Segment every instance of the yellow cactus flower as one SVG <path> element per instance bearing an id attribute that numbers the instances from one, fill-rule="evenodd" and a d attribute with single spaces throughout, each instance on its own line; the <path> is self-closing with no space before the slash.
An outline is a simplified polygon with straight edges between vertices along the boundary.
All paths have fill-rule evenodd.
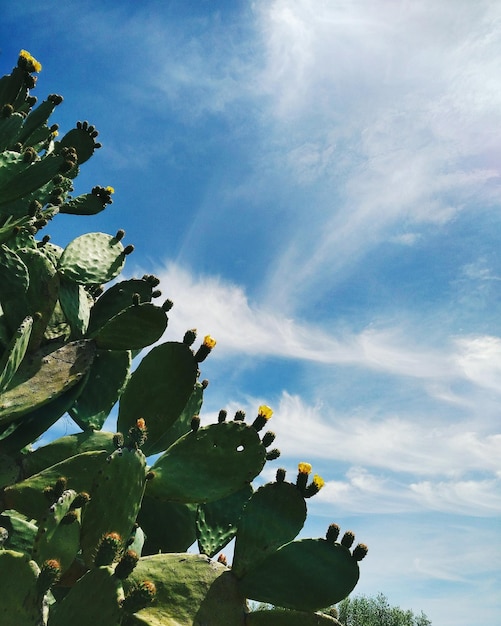
<path id="1" fill-rule="evenodd" d="M 267 420 L 269 420 L 273 414 L 273 411 L 269 406 L 265 405 L 260 405 L 258 411 L 258 415 L 266 419 Z"/>
<path id="2" fill-rule="evenodd" d="M 108 186 L 104 189 L 110 194 L 112 194 L 116 191 L 115 190 L 112 186 Z"/>
<path id="3" fill-rule="evenodd" d="M 298 472 L 304 474 L 310 474 L 312 469 L 312 465 L 306 462 L 300 462 L 298 465 Z"/>
<path id="4" fill-rule="evenodd" d="M 42 67 L 41 63 L 36 60 L 29 52 L 24 49 L 20 51 L 19 56 L 23 58 L 33 67 L 33 71 L 37 72 L 41 72 Z"/>
<path id="5" fill-rule="evenodd" d="M 322 477 L 316 474 L 315 474 L 313 478 L 313 483 L 319 491 L 325 484 L 325 482 Z"/>
<path id="6" fill-rule="evenodd" d="M 216 340 L 211 337 L 210 335 L 206 335 L 204 338 L 203 345 L 207 348 L 211 349 L 215 347 L 216 343 Z"/>
<path id="7" fill-rule="evenodd" d="M 145 420 L 143 418 L 139 418 L 138 420 L 137 418 L 136 424 L 137 428 L 141 430 L 145 430 L 146 428 Z"/>
<path id="8" fill-rule="evenodd" d="M 52 137 L 54 138 L 58 136 L 59 135 L 59 131 L 57 130 L 56 130 L 52 132 Z"/>

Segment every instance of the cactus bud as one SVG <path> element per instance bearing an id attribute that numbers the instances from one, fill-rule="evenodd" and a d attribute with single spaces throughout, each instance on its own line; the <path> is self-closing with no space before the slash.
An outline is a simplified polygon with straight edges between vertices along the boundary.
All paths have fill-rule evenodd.
<path id="1" fill-rule="evenodd" d="M 130 244 L 124 248 L 124 255 L 130 255 L 134 250 L 134 245 Z"/>
<path id="2" fill-rule="evenodd" d="M 325 481 L 317 474 L 315 474 L 311 483 L 305 489 L 303 494 L 305 498 L 311 497 L 317 494 L 324 485 Z"/>
<path id="3" fill-rule="evenodd" d="M 335 543 L 338 537 L 340 532 L 340 528 L 337 524 L 333 523 L 331 524 L 330 524 L 327 530 L 326 536 L 326 540 L 330 542 Z"/>
<path id="4" fill-rule="evenodd" d="M 168 312 L 172 309 L 173 305 L 173 304 L 172 300 L 168 299 L 166 299 L 161 308 L 167 313 Z"/>
<path id="5" fill-rule="evenodd" d="M 144 581 L 130 589 L 122 603 L 122 609 L 130 614 L 135 613 L 147 607 L 153 600 L 156 594 L 156 588 L 153 582 L 149 581 Z"/>
<path id="6" fill-rule="evenodd" d="M 201 382 L 202 389 L 206 390 L 209 384 L 209 380 L 207 379 L 203 379 Z"/>
<path id="7" fill-rule="evenodd" d="M 191 420 L 191 428 L 192 432 L 197 432 L 200 426 L 200 418 L 198 415 L 194 415 Z"/>
<path id="8" fill-rule="evenodd" d="M 227 411 L 223 409 L 221 409 L 218 414 L 218 423 L 221 423 L 225 421 L 227 416 Z"/>
<path id="9" fill-rule="evenodd" d="M 258 414 L 252 425 L 255 429 L 258 432 L 263 428 L 267 422 L 272 416 L 273 412 L 271 408 L 265 405 L 261 405 L 258 410 Z"/>
<path id="10" fill-rule="evenodd" d="M 368 547 L 364 544 L 361 543 L 357 545 L 353 551 L 352 555 L 353 557 L 356 561 L 360 561 L 364 559 L 368 552 Z"/>
<path id="11" fill-rule="evenodd" d="M 157 287 L 160 283 L 160 279 L 154 275 L 150 275 L 144 274 L 146 275 L 143 275 L 142 279 L 149 283 L 149 285 L 153 288 Z"/>
<path id="12" fill-rule="evenodd" d="M 78 515 L 76 511 L 74 510 L 70 510 L 64 516 L 61 520 L 61 524 L 68 525 L 72 524 L 73 523 L 78 520 Z"/>
<path id="13" fill-rule="evenodd" d="M 3 118 L 7 118 L 11 116 L 14 111 L 14 107 L 10 104 L 6 103 L 2 108 L 1 113 L 1 117 Z"/>
<path id="14" fill-rule="evenodd" d="M 90 501 L 90 495 L 86 492 L 79 492 L 73 501 L 71 507 L 72 509 L 76 509 L 81 508 Z"/>
<path id="15" fill-rule="evenodd" d="M 218 557 L 217 562 L 225 566 L 227 566 L 227 558 L 222 552 Z"/>
<path id="16" fill-rule="evenodd" d="M 141 447 L 145 442 L 147 438 L 147 431 L 145 421 L 142 417 L 136 420 L 136 426 L 129 428 L 129 434 L 130 446 L 137 449 Z"/>
<path id="17" fill-rule="evenodd" d="M 35 161 L 37 157 L 36 151 L 31 147 L 27 147 L 23 153 L 23 162 L 26 163 L 31 163 Z"/>
<path id="18" fill-rule="evenodd" d="M 61 564 L 55 559 L 50 559 L 43 562 L 41 568 L 37 581 L 37 590 L 40 595 L 44 595 L 59 578 L 61 573 Z"/>
<path id="19" fill-rule="evenodd" d="M 269 461 L 275 460 L 279 457 L 281 453 L 279 452 L 281 451 L 276 448 L 273 449 L 266 453 L 266 460 Z"/>
<path id="20" fill-rule="evenodd" d="M 119 229 L 116 234 L 115 237 L 116 240 L 119 241 L 123 239 L 125 235 L 125 230 L 121 229 Z"/>
<path id="21" fill-rule="evenodd" d="M 279 483 L 283 483 L 285 480 L 286 474 L 286 470 L 283 468 L 279 468 L 276 473 L 276 482 Z"/>
<path id="22" fill-rule="evenodd" d="M 48 100 L 57 106 L 61 104 L 63 102 L 63 98 L 61 95 L 55 94 L 51 94 L 48 96 Z"/>
<path id="23" fill-rule="evenodd" d="M 122 580 L 128 577 L 132 572 L 136 566 L 139 559 L 138 555 L 135 551 L 131 550 L 127 550 L 120 560 L 116 566 L 114 573 L 116 577 Z"/>
<path id="24" fill-rule="evenodd" d="M 201 345 L 195 355 L 195 359 L 197 363 L 203 362 L 207 357 L 215 346 L 216 342 L 210 335 L 206 335 L 204 338 L 203 344 Z"/>
<path id="25" fill-rule="evenodd" d="M 275 433 L 271 431 L 267 431 L 263 436 L 262 439 L 262 443 L 265 447 L 269 447 L 272 444 L 276 437 Z"/>
<path id="26" fill-rule="evenodd" d="M 309 475 L 311 472 L 312 468 L 311 464 L 304 462 L 300 462 L 298 465 L 298 473 L 296 483 L 296 485 L 300 492 L 304 495 Z"/>
<path id="27" fill-rule="evenodd" d="M 116 449 L 119 449 L 123 447 L 124 443 L 124 438 L 122 434 L 123 433 L 117 433 L 113 435 L 113 443 Z"/>
<path id="28" fill-rule="evenodd" d="M 42 68 L 42 65 L 27 51 L 23 49 L 20 51 L 17 63 L 18 67 L 30 73 L 35 72 L 40 72 Z"/>
<path id="29" fill-rule="evenodd" d="M 122 541 L 120 535 L 116 531 L 103 536 L 99 544 L 94 561 L 95 567 L 110 565 L 117 557 L 122 547 Z"/>
<path id="30" fill-rule="evenodd" d="M 246 414 L 244 410 L 237 410 L 234 416 L 234 421 L 243 421 L 245 420 Z"/>
<path id="31" fill-rule="evenodd" d="M 151 294 L 152 299 L 160 297 L 162 294 L 161 290 L 153 290 Z"/>
<path id="32" fill-rule="evenodd" d="M 351 547 L 355 539 L 355 534 L 351 531 L 346 531 L 343 536 L 340 543 L 347 548 Z"/>
<path id="33" fill-rule="evenodd" d="M 132 305 L 134 306 L 138 306 L 140 303 L 140 294 L 136 293 L 133 293 L 132 296 Z"/>
<path id="34" fill-rule="evenodd" d="M 196 338 L 197 334 L 197 330 L 195 329 L 189 329 L 191 330 L 187 330 L 183 338 L 183 343 L 188 346 L 191 346 L 194 342 Z"/>

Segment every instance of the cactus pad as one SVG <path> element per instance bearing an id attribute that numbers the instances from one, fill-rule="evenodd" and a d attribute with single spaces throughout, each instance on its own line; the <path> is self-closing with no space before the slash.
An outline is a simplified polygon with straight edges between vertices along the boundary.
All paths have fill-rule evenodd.
<path id="1" fill-rule="evenodd" d="M 246 485 L 244 488 L 222 499 L 199 505 L 197 512 L 196 527 L 199 550 L 211 558 L 226 546 L 237 533 L 237 525 L 240 519 L 244 507 L 253 493 L 252 485 Z"/>
<path id="2" fill-rule="evenodd" d="M 121 271 L 125 262 L 125 255 L 122 243 L 117 238 L 104 233 L 96 232 L 82 235 L 68 244 L 59 261 L 58 271 L 67 278 L 81 284 L 99 284 L 108 282 L 117 276 Z"/>
<path id="3" fill-rule="evenodd" d="M 209 626 L 245 626 L 245 601 L 237 589 L 234 578 L 226 567 L 201 555 L 189 554 L 158 554 L 142 558 L 132 574 L 124 583 L 125 591 L 145 580 L 152 581 L 157 591 L 155 599 L 151 605 L 137 612 L 132 623 L 143 626 L 192 626 L 196 624 L 203 624 Z"/>
<path id="4" fill-rule="evenodd" d="M 146 462 L 143 453 L 139 450 L 125 448 L 113 452 L 107 459 L 104 465 L 100 468 L 90 492 L 91 500 L 86 506 L 83 516 L 82 525 L 81 546 L 84 559 L 88 566 L 92 566 L 98 545 L 103 535 L 112 532 L 118 533 L 123 539 L 127 539 L 130 535 L 139 510 L 144 490 L 146 469 Z"/>
<path id="5" fill-rule="evenodd" d="M 18 369 L 26 353 L 30 339 L 33 322 L 33 318 L 29 316 L 23 320 L 23 321 L 9 343 L 0 360 L 0 393 L 7 387 Z"/>
<path id="6" fill-rule="evenodd" d="M 148 438 L 143 447 L 144 453 L 148 456 L 164 450 L 161 443 L 164 434 L 180 416 L 193 391 L 197 374 L 197 365 L 188 346 L 177 342 L 167 342 L 153 348 L 143 359 L 132 375 L 120 399 L 117 430 L 126 434 L 140 416 L 145 419 L 148 430 Z"/>
<path id="7" fill-rule="evenodd" d="M 240 421 L 233 421 L 209 425 L 189 433 L 178 440 L 155 463 L 151 469 L 155 477 L 148 483 L 147 492 L 151 497 L 172 501 L 202 503 L 217 500 L 243 488 L 255 478 L 264 466 L 266 452 L 255 429 Z"/>
<path id="8" fill-rule="evenodd" d="M 69 411 L 72 418 L 83 430 L 96 430 L 100 429 L 123 390 L 129 375 L 131 363 L 131 352 L 122 350 L 97 350 L 86 381 L 84 389 Z"/>
<path id="9" fill-rule="evenodd" d="M 45 404 L 62 394 L 82 379 L 90 366 L 94 356 L 95 348 L 92 342 L 83 340 L 70 343 L 48 354 L 41 352 L 33 355 L 21 366 L 12 380 L 7 390 L 0 395 L 0 424 L 10 423 L 20 416 Z"/>
<path id="10" fill-rule="evenodd" d="M 305 611 L 313 611 L 327 607 L 339 602 L 350 594 L 358 581 L 359 575 L 358 563 L 345 546 L 322 539 L 305 539 L 286 544 L 268 557 L 245 575 L 240 581 L 241 591 L 249 598 L 287 608 Z"/>
<path id="11" fill-rule="evenodd" d="M 235 575 L 240 578 L 245 572 L 254 567 L 271 553 L 281 546 L 295 539 L 302 528 L 306 518 L 306 507 L 305 500 L 295 485 L 287 482 L 276 482 L 263 485 L 254 493 L 246 505 L 239 523 L 232 568 Z"/>
<path id="12" fill-rule="evenodd" d="M 25 554 L 10 550 L 0 550 L 0 579 L 2 583 L 2 594 L 0 594 L 0 613 L 2 626 L 34 626 L 41 617 L 41 605 L 38 601 L 36 584 L 39 570 L 35 562 L 30 560 Z"/>

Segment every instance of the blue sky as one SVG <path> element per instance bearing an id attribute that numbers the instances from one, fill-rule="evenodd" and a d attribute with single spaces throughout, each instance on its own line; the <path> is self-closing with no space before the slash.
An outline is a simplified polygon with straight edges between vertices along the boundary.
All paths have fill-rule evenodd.
<path id="1" fill-rule="evenodd" d="M 11 70 L 22 47 L 30 51 L 43 65 L 37 88 L 39 98 L 56 91 L 66 98 L 53 117 L 65 131 L 84 118 L 97 126 L 104 147 L 82 169 L 76 192 L 85 193 L 97 184 L 115 187 L 114 203 L 105 213 L 86 219 L 61 216 L 50 232 L 60 245 L 85 231 L 125 229 L 136 250 L 126 265 L 127 276 L 153 272 L 161 277 L 163 293 L 175 301 L 166 338 L 179 339 L 191 326 L 216 337 L 219 343 L 202 371 L 210 381 L 202 420 L 209 423 L 220 408 L 245 408 L 251 415 L 262 402 L 274 407 L 273 425 L 283 456 L 279 463 L 294 473 L 297 461 L 308 460 L 328 484 L 310 504 L 310 519 L 304 535 L 319 536 L 333 520 L 370 546 L 357 591 L 372 595 L 382 590 L 393 604 L 427 613 L 435 626 L 499 625 L 501 477 L 500 454 L 501 347 L 500 166 L 501 132 L 501 4 L 495 0 L 293 0 L 140 2 L 68 1 L 61 5 L 20 0 L 2 6 L 0 58 L 3 74 Z"/>

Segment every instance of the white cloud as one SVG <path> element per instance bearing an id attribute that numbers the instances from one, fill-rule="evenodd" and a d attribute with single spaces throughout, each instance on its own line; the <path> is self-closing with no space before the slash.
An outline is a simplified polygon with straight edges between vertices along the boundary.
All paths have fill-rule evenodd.
<path id="1" fill-rule="evenodd" d="M 268 279 L 268 293 L 292 312 L 305 295 L 321 298 L 339 273 L 377 244 L 394 236 L 394 230 L 409 224 L 439 226 L 481 202 L 488 207 L 499 198 L 499 165 L 495 158 L 501 144 L 501 88 L 495 61 L 501 52 L 501 42 L 496 25 L 501 17 L 499 5 L 493 2 L 398 3 L 362 1 L 343 3 L 276 0 L 257 4 L 266 62 L 262 75 L 263 92 L 268 93 L 275 124 L 270 127 L 272 154 L 276 155 L 275 168 L 283 169 L 284 156 L 290 176 L 298 187 L 317 179 L 324 192 L 312 194 L 304 209 L 307 216 L 285 246 Z M 304 249 L 313 250 L 305 259 Z M 294 273 L 296 281 L 286 280 Z"/>

